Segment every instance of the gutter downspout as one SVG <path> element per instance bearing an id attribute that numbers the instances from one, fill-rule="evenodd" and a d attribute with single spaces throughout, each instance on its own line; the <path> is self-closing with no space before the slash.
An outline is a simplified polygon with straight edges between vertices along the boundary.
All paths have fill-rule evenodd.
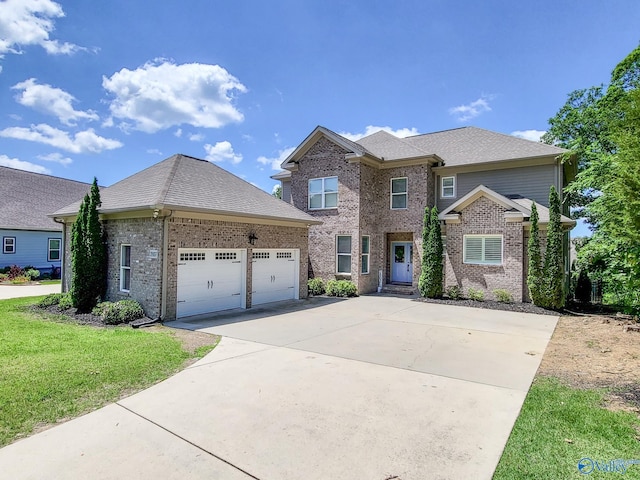
<path id="1" fill-rule="evenodd" d="M 61 257 L 61 265 L 60 269 L 61 283 L 61 293 L 65 293 L 67 291 L 66 286 L 65 271 L 66 253 L 65 255 L 66 249 L 66 224 L 63 219 L 61 222 L 58 218 L 54 217 L 53 220 L 57 223 L 62 225 L 62 234 Z"/>

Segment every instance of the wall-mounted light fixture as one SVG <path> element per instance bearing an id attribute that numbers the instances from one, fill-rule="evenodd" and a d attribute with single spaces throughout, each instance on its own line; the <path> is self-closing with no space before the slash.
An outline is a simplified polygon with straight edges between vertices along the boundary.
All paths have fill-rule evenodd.
<path id="1" fill-rule="evenodd" d="M 254 245 L 255 242 L 258 238 L 253 231 L 251 232 L 250 232 L 248 237 L 250 245 Z"/>
<path id="2" fill-rule="evenodd" d="M 158 218 L 160 212 L 159 209 L 154 209 L 153 214 L 153 218 L 156 219 Z"/>

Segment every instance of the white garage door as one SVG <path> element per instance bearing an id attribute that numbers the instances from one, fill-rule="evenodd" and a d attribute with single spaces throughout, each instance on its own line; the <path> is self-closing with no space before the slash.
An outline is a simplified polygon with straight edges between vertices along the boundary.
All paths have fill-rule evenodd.
<path id="1" fill-rule="evenodd" d="M 177 318 L 236 308 L 246 307 L 245 283 L 246 273 L 246 250 L 240 249 L 178 249 L 177 295 Z"/>
<path id="2" fill-rule="evenodd" d="M 295 299 L 299 298 L 299 249 L 253 249 L 252 254 L 252 305 L 256 305 L 278 301 Z"/>

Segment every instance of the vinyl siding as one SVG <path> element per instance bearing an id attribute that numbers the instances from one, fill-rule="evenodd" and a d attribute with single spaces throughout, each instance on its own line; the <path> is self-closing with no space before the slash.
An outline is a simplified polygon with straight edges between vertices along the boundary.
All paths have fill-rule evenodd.
<path id="1" fill-rule="evenodd" d="M 440 175 L 437 179 L 437 190 L 436 195 L 438 208 L 441 212 L 481 184 L 503 195 L 517 194 L 535 201 L 540 204 L 548 206 L 549 189 L 552 184 L 557 186 L 556 165 L 541 165 L 508 169 L 461 173 L 456 174 L 456 194 L 455 198 L 440 199 Z M 451 174 L 444 174 L 445 177 Z"/>
<path id="2" fill-rule="evenodd" d="M 16 237 L 16 252 L 12 254 L 4 254 L 2 249 L 0 249 L 0 267 L 13 265 L 24 266 L 31 265 L 42 271 L 46 271 L 50 270 L 52 266 L 60 267 L 60 261 L 54 262 L 50 262 L 47 257 L 48 251 L 48 238 L 62 239 L 62 231 L 50 231 L 52 232 L 40 231 L 10 230 L 0 229 L 0 242 L 3 242 L 2 237 Z"/>

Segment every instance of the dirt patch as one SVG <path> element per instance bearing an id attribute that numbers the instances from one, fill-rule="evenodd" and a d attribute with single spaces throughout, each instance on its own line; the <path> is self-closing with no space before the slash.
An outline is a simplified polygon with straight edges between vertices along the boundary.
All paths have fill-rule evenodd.
<path id="1" fill-rule="evenodd" d="M 181 342 L 183 349 L 193 355 L 199 347 L 214 346 L 219 342 L 221 336 L 201 332 L 179 329 L 165 327 L 161 325 L 155 325 L 143 328 L 145 331 L 160 332 L 167 332 L 169 333 Z"/>
<path id="2" fill-rule="evenodd" d="M 630 320 L 621 320 L 611 316 L 562 316 L 549 343 L 538 371 L 538 375 L 555 377 L 575 388 L 585 389 L 594 388 L 607 388 L 611 390 L 606 399 L 606 407 L 615 410 L 622 410 L 640 413 L 640 333 L 628 328 L 639 324 Z"/>

